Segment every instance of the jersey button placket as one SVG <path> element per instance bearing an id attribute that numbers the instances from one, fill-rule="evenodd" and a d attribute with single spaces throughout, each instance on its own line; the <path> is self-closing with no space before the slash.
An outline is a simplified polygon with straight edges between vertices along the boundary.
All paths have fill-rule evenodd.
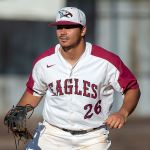
<path id="1" fill-rule="evenodd" d="M 72 102 L 73 102 L 73 91 L 72 91 L 72 94 L 69 95 L 70 98 L 70 103 L 69 103 L 69 111 L 71 111 L 69 112 L 69 122 L 71 124 L 71 126 L 74 126 L 73 119 L 74 118 L 74 113 L 72 109 Z M 70 69 L 69 79 L 72 79 L 73 80 L 73 69 L 74 67 L 73 67 Z M 69 84 L 71 84 L 71 82 Z M 70 81 L 70 80 L 69 80 Z M 73 82 L 73 81 L 72 81 Z"/>

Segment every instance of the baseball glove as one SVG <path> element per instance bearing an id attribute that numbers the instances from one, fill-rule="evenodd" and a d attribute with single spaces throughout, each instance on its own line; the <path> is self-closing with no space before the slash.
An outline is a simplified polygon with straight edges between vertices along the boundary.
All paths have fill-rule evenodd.
<path id="1" fill-rule="evenodd" d="M 27 129 L 26 124 L 27 114 L 29 111 L 33 111 L 32 112 L 28 118 L 29 119 L 33 113 L 34 109 L 31 105 L 27 105 L 25 106 L 18 106 L 14 107 L 13 105 L 13 107 L 6 115 L 4 119 L 4 124 L 8 127 L 8 131 L 12 131 L 13 134 L 15 139 L 15 144 L 16 142 L 16 138 L 20 138 L 19 139 L 18 141 L 22 139 L 23 137 L 25 140 L 32 139 L 32 135 L 30 133 Z"/>

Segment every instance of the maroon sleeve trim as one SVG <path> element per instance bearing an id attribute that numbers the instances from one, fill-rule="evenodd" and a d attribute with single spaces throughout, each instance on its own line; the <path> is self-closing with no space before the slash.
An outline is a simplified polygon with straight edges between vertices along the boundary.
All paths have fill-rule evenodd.
<path id="1" fill-rule="evenodd" d="M 139 86 L 135 77 L 132 73 L 121 60 L 117 55 L 111 52 L 104 49 L 103 48 L 96 45 L 92 45 L 92 48 L 91 55 L 102 58 L 108 61 L 115 66 L 120 73 L 119 75 L 118 82 L 123 89 L 123 93 L 127 91 L 129 89 L 135 89 L 139 88 Z"/>
<path id="2" fill-rule="evenodd" d="M 33 63 L 33 68 L 35 64 L 42 59 L 55 53 L 55 48 L 50 48 L 44 52 L 38 57 L 37 57 Z"/>
<path id="3" fill-rule="evenodd" d="M 42 59 L 55 53 L 55 48 L 51 48 L 47 50 L 38 57 L 37 57 L 33 63 L 33 68 L 35 64 Z M 26 90 L 33 95 L 34 92 L 33 88 L 34 84 L 34 79 L 33 81 L 32 73 L 31 73 L 28 80 L 26 84 L 27 89 Z"/>

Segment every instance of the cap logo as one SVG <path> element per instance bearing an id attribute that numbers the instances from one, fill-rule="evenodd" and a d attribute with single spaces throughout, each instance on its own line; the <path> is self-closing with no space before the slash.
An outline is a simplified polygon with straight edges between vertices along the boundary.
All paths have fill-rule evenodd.
<path id="1" fill-rule="evenodd" d="M 71 18 L 73 16 L 72 13 L 68 12 L 70 11 L 64 10 L 60 10 L 59 13 L 60 14 L 60 18 L 64 17 Z"/>

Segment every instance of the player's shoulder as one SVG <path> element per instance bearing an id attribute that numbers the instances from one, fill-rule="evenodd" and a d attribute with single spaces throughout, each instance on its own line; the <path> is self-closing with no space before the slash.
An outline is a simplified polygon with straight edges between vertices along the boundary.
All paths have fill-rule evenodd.
<path id="1" fill-rule="evenodd" d="M 55 47 L 51 47 L 49 48 L 43 52 L 34 60 L 33 65 L 34 65 L 38 62 L 39 62 L 43 59 L 54 54 L 55 52 Z"/>
<path id="2" fill-rule="evenodd" d="M 120 63 L 120 57 L 116 54 L 108 50 L 107 50 L 104 48 L 95 44 L 92 45 L 91 55 L 93 55 L 93 56 L 101 58 L 111 63 L 116 66 L 116 64 L 117 66 L 119 61 Z"/>

